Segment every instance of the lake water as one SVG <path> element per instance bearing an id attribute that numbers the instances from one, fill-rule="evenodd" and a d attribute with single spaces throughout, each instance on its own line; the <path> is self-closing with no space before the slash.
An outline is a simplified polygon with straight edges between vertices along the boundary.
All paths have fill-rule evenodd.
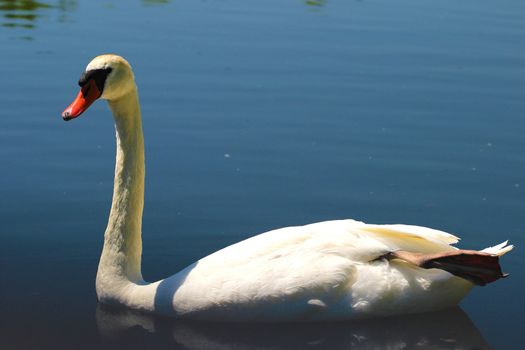
<path id="1" fill-rule="evenodd" d="M 1 1 L 0 6 L 0 223 L 0 345 L 1 349 L 145 348 L 219 349 L 374 348 L 512 349 L 522 342 L 524 316 L 525 152 L 525 2 L 518 0 L 393 0 L 141 1 Z M 446 230 L 462 237 L 461 247 L 479 249 L 509 239 L 518 247 L 501 262 L 512 277 L 473 291 L 461 304 L 462 308 L 440 313 L 362 322 L 312 325 L 221 325 L 178 322 L 97 306 L 94 281 L 113 189 L 114 131 L 108 106 L 100 101 L 76 121 L 64 124 L 59 115 L 76 94 L 79 75 L 93 56 L 109 52 L 120 53 L 132 63 L 139 87 L 144 122 L 147 163 L 143 272 L 147 280 L 157 280 L 224 246 L 274 228 L 340 218 L 352 218 L 373 223 L 412 223 Z"/>

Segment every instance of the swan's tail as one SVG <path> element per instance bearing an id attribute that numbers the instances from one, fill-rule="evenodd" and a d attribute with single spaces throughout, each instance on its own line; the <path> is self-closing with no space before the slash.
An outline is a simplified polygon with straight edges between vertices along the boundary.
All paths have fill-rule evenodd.
<path id="1" fill-rule="evenodd" d="M 482 286 L 508 276 L 508 274 L 502 272 L 499 262 L 499 257 L 513 249 L 512 245 L 507 246 L 507 241 L 498 245 L 487 248 L 481 251 L 467 250 L 457 250 L 450 252 L 431 254 L 414 253 L 405 251 L 398 251 L 387 254 L 386 257 L 390 259 L 395 258 L 403 260 L 426 269 L 435 268 L 444 270 L 452 274 L 470 281 L 475 284 Z"/>
<path id="2" fill-rule="evenodd" d="M 502 256 L 513 249 L 515 247 L 512 245 L 506 245 L 508 244 L 508 240 L 506 241 L 494 246 L 486 248 L 480 251 L 483 252 L 488 253 L 493 255 Z"/>

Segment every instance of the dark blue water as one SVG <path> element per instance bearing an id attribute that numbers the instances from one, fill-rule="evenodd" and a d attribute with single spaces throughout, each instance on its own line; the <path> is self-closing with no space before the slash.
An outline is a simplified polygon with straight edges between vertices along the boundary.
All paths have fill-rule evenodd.
<path id="1" fill-rule="evenodd" d="M 5 349 L 122 347 L 239 348 L 429 348 L 516 348 L 521 343 L 525 309 L 523 305 L 525 210 L 525 6 L 520 0 L 439 1 L 435 0 L 217 1 L 5 1 L 0 1 L 0 239 L 0 348 Z M 139 87 L 145 130 L 147 164 L 143 272 L 146 279 L 153 280 L 170 275 L 197 259 L 236 241 L 273 228 L 339 218 L 353 218 L 372 223 L 410 223 L 443 229 L 463 237 L 461 247 L 479 249 L 509 239 L 518 247 L 502 260 L 511 277 L 472 292 L 457 311 L 360 323 L 277 327 L 179 323 L 97 307 L 94 280 L 112 193 L 114 136 L 111 116 L 104 102 L 98 102 L 80 119 L 64 124 L 59 115 L 77 93 L 76 81 L 91 57 L 107 52 L 122 54 L 132 63 Z"/>

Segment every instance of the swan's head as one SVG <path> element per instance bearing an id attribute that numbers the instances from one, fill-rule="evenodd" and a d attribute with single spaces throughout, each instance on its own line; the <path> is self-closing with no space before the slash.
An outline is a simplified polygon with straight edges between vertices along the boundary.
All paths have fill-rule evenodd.
<path id="1" fill-rule="evenodd" d="M 130 65 L 125 59 L 117 55 L 108 54 L 95 57 L 87 66 L 85 70 L 82 74 L 78 82 L 81 89 L 75 100 L 66 108 L 62 114 L 63 119 L 67 121 L 76 118 L 86 110 L 93 102 L 99 98 L 110 100 L 116 100 L 128 93 L 135 88 L 134 76 Z"/>

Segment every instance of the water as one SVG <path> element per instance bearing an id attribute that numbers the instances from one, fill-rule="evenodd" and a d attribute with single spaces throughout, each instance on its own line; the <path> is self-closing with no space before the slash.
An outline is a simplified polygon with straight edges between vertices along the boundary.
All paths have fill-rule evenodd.
<path id="1" fill-rule="evenodd" d="M 321 348 L 360 347 L 515 348 L 520 341 L 525 310 L 522 302 L 525 189 L 525 120 L 525 5 L 519 1 L 386 1 L 141 1 L 41 1 L 0 1 L 0 158 L 2 162 L 0 181 L 0 277 L 0 342 L 3 349 L 123 347 L 238 348 Z M 59 115 L 77 93 L 76 80 L 91 57 L 108 51 L 122 54 L 134 65 L 144 117 L 147 163 L 143 272 L 148 281 L 165 277 L 219 248 L 269 229 L 337 218 L 352 218 L 375 223 L 403 222 L 439 228 L 461 235 L 463 247 L 478 249 L 509 239 L 519 247 L 502 260 L 510 278 L 472 292 L 457 311 L 371 322 L 277 327 L 180 323 L 97 307 L 93 283 L 111 198 L 114 154 L 114 133 L 106 103 L 99 102 L 75 122 L 63 123 Z"/>

